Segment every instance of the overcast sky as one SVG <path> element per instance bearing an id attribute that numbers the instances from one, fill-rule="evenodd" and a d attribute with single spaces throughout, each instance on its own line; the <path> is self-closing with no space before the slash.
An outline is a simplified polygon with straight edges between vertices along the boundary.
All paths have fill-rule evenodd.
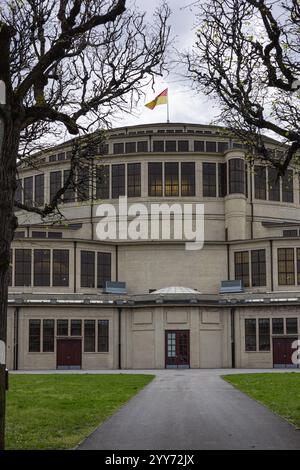
<path id="1" fill-rule="evenodd" d="M 218 114 L 214 104 L 206 97 L 202 94 L 191 90 L 191 86 L 182 79 L 173 73 L 168 76 L 156 79 L 155 89 L 154 93 L 150 85 L 146 92 L 145 101 L 141 101 L 136 109 L 133 116 L 124 115 L 121 119 L 114 122 L 115 126 L 132 125 L 145 123 L 166 122 L 167 118 L 167 109 L 166 105 L 161 105 L 152 110 L 145 107 L 145 103 L 151 101 L 158 94 L 166 88 L 169 88 L 169 98 L 170 122 L 187 122 L 207 124 Z M 170 20 L 171 28 L 171 38 L 175 37 L 175 40 L 172 44 L 179 50 L 190 49 L 195 42 L 195 31 L 194 27 L 195 13 L 187 6 L 191 4 L 191 0 L 169 0 L 168 3 L 171 9 L 172 13 Z M 152 11 L 160 4 L 160 0 L 137 0 L 136 3 L 140 8 L 148 13 L 150 19 Z"/>

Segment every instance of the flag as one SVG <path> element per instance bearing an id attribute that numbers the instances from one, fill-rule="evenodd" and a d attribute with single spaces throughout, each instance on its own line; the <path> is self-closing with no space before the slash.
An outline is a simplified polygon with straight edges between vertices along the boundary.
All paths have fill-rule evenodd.
<path id="1" fill-rule="evenodd" d="M 152 110 L 158 105 L 167 104 L 168 102 L 168 88 L 163 91 L 152 101 L 144 105 L 147 107 Z"/>

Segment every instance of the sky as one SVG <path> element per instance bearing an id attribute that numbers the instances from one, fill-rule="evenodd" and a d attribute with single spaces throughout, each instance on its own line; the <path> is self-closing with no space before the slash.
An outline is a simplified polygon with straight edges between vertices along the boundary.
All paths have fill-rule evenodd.
<path id="1" fill-rule="evenodd" d="M 158 106 L 153 110 L 146 108 L 145 104 L 152 100 L 164 89 L 168 88 L 169 100 L 170 122 L 185 122 L 207 124 L 211 123 L 212 119 L 218 114 L 217 105 L 201 93 L 191 89 L 191 83 L 190 83 L 174 73 L 170 73 L 167 77 L 157 77 L 153 93 L 152 87 L 145 88 L 146 98 L 140 101 L 136 109 L 134 109 L 134 115 L 125 115 L 114 121 L 114 126 L 127 126 L 148 123 L 167 122 L 167 105 Z M 171 26 L 171 38 L 176 38 L 172 42 L 172 46 L 180 51 L 191 49 L 196 40 L 195 25 L 195 13 L 189 6 L 193 0 L 168 0 L 169 7 L 171 8 L 172 14 L 169 22 Z M 152 14 L 156 7 L 160 4 L 160 0 L 137 0 L 136 3 L 140 9 L 146 11 L 150 20 Z"/>

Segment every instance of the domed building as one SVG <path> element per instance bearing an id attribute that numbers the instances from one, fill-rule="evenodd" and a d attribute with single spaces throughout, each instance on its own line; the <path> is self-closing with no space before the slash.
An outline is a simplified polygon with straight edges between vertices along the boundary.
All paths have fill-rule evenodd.
<path id="1" fill-rule="evenodd" d="M 11 279 L 9 293 L 7 360 L 10 369 L 30 370 L 55 369 L 91 369 L 222 368 L 252 368 L 297 367 L 292 358 L 300 327 L 300 214 L 299 179 L 297 168 L 290 168 L 284 177 L 279 179 L 274 168 L 249 158 L 246 146 L 218 127 L 183 123 L 140 125 L 108 130 L 103 154 L 95 155 L 88 164 L 94 168 L 92 185 L 89 178 L 90 166 L 80 168 L 82 181 L 81 188 L 69 187 L 59 206 L 63 221 L 43 220 L 37 215 L 17 210 L 19 224 L 11 252 Z M 149 228 L 147 237 L 126 237 L 119 229 L 114 238 L 99 238 L 99 224 L 105 218 L 101 208 L 109 206 L 116 209 L 118 221 L 122 218 L 119 207 L 119 198 L 125 196 L 129 206 L 135 204 L 144 210 L 142 223 L 147 221 L 153 205 L 175 206 L 184 212 L 185 206 L 204 205 L 204 245 L 199 249 L 187 249 L 185 236 L 162 237 L 154 235 Z M 70 172 L 71 141 L 49 149 L 39 156 L 38 170 L 23 164 L 19 171 L 18 201 L 43 206 L 62 187 Z M 279 155 L 281 145 L 273 139 L 265 138 L 269 151 Z M 175 235 L 175 216 L 169 213 L 171 232 Z"/>

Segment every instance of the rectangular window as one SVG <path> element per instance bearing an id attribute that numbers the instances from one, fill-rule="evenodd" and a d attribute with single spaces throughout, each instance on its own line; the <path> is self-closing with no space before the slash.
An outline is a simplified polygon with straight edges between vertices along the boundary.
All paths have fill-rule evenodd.
<path id="1" fill-rule="evenodd" d="M 31 249 L 15 249 L 15 286 L 21 287 L 24 286 L 31 286 L 31 265 L 32 261 L 31 260 L 32 254 Z"/>
<path id="2" fill-rule="evenodd" d="M 188 152 L 189 150 L 189 141 L 185 140 L 179 140 L 178 143 L 178 151 L 181 152 Z"/>
<path id="3" fill-rule="evenodd" d="M 280 180 L 277 169 L 273 168 L 268 168 L 268 184 L 269 200 L 274 201 L 280 201 Z"/>
<path id="4" fill-rule="evenodd" d="M 256 319 L 245 319 L 245 350 L 248 351 L 256 351 L 256 346 L 257 348 L 256 341 Z"/>
<path id="5" fill-rule="evenodd" d="M 35 205 L 40 206 L 44 205 L 44 174 L 40 174 L 35 176 Z"/>
<path id="6" fill-rule="evenodd" d="M 259 325 L 259 351 L 270 351 L 270 321 L 268 318 L 258 319 Z"/>
<path id="7" fill-rule="evenodd" d="M 77 200 L 80 201 L 88 201 L 89 199 L 90 177 L 91 177 L 90 173 L 90 169 L 89 166 L 83 166 L 78 169 L 77 178 Z"/>
<path id="8" fill-rule="evenodd" d="M 216 153 L 217 151 L 217 143 L 212 141 L 206 141 L 206 150 L 207 152 Z"/>
<path id="9" fill-rule="evenodd" d="M 33 177 L 26 177 L 28 178 L 24 178 L 24 204 L 27 205 L 31 206 L 33 203 Z"/>
<path id="10" fill-rule="evenodd" d="M 104 288 L 106 284 L 107 281 L 111 281 L 111 253 L 99 253 L 101 252 L 97 253 L 97 287 L 100 288 Z"/>
<path id="11" fill-rule="evenodd" d="M 183 162 L 185 163 L 181 163 L 181 196 L 195 196 L 195 163 L 193 162 Z"/>
<path id="12" fill-rule="evenodd" d="M 266 251 L 263 249 L 259 250 L 255 250 L 251 251 L 251 261 L 252 281 L 252 287 L 262 286 L 266 286 Z"/>
<path id="13" fill-rule="evenodd" d="M 72 178 L 68 187 L 65 191 L 63 197 L 64 202 L 66 203 L 75 201 L 75 190 L 73 178 Z M 71 170 L 64 170 L 64 185 L 65 185 L 69 177 L 70 173 Z"/>
<path id="14" fill-rule="evenodd" d="M 61 171 L 53 171 L 55 172 L 50 172 L 50 203 L 61 188 L 62 186 L 62 175 Z"/>
<path id="15" fill-rule="evenodd" d="M 109 321 L 107 320 L 98 320 L 98 352 L 109 352 Z"/>
<path id="16" fill-rule="evenodd" d="M 239 158 L 234 158 L 236 159 L 231 159 L 229 162 L 229 193 L 231 194 L 238 193 L 245 194 L 245 165 L 243 160 Z"/>
<path id="17" fill-rule="evenodd" d="M 29 320 L 29 352 L 40 352 L 41 342 L 41 320 Z"/>
<path id="18" fill-rule="evenodd" d="M 148 163 L 148 195 L 151 196 L 162 196 L 163 192 L 162 185 L 162 163 Z"/>
<path id="19" fill-rule="evenodd" d="M 69 250 L 53 250 L 53 286 L 69 286 Z"/>
<path id="20" fill-rule="evenodd" d="M 64 238 L 62 236 L 62 232 L 49 232 L 48 234 L 48 238 L 51 239 L 60 239 Z"/>
<path id="21" fill-rule="evenodd" d="M 243 281 L 244 288 L 245 287 L 249 287 L 249 252 L 247 251 L 243 251 L 241 252 L 235 252 L 235 279 Z"/>
<path id="22" fill-rule="evenodd" d="M 127 196 L 130 197 L 140 197 L 141 195 L 141 164 L 139 163 L 129 163 L 127 166 Z"/>
<path id="23" fill-rule="evenodd" d="M 84 320 L 84 352 L 95 352 L 95 320 Z"/>
<path id="24" fill-rule="evenodd" d="M 57 320 L 57 336 L 68 336 L 68 320 Z"/>
<path id="25" fill-rule="evenodd" d="M 254 170 L 254 176 L 255 194 L 255 198 L 258 199 L 262 200 L 266 200 L 266 192 L 267 188 L 266 183 L 266 167 L 259 165 L 255 165 Z"/>
<path id="26" fill-rule="evenodd" d="M 297 260 L 297 284 L 300 285 L 300 248 L 297 248 L 296 252 Z"/>
<path id="27" fill-rule="evenodd" d="M 229 146 L 228 142 L 218 142 L 218 151 L 219 153 L 223 153 L 227 151 L 229 147 Z"/>
<path id="28" fill-rule="evenodd" d="M 144 152 L 148 152 L 148 142 L 146 141 L 138 141 L 137 144 L 137 151 L 142 153 Z"/>
<path id="29" fill-rule="evenodd" d="M 123 154 L 124 152 L 124 143 L 114 143 L 113 146 L 113 153 L 116 154 Z"/>
<path id="30" fill-rule="evenodd" d="M 80 320 L 71 320 L 71 336 L 81 336 L 82 334 L 82 321 Z"/>
<path id="31" fill-rule="evenodd" d="M 63 153 L 59 153 L 57 157 L 58 161 L 62 161 L 65 160 L 65 152 L 61 152 Z"/>
<path id="32" fill-rule="evenodd" d="M 46 249 L 47 250 L 38 249 L 40 250 L 34 250 L 34 286 L 50 286 L 50 250 Z"/>
<path id="33" fill-rule="evenodd" d="M 167 140 L 166 143 L 166 152 L 176 152 L 177 148 L 176 150 L 176 141 L 171 141 Z"/>
<path id="34" fill-rule="evenodd" d="M 165 163 L 165 196 L 178 196 L 179 194 L 179 164 L 176 162 L 167 162 L 169 163 Z"/>
<path id="35" fill-rule="evenodd" d="M 95 286 L 95 253 L 91 251 L 81 251 L 81 287 L 94 288 Z"/>
<path id="36" fill-rule="evenodd" d="M 284 333 L 284 323 L 283 318 L 273 318 L 272 321 L 272 334 L 275 335 L 283 335 Z"/>
<path id="37" fill-rule="evenodd" d="M 47 237 L 47 233 L 46 232 L 38 231 L 32 231 L 32 238 L 45 238 Z"/>
<path id="38" fill-rule="evenodd" d="M 286 334 L 293 334 L 297 335 L 298 333 L 298 319 L 296 318 L 287 318 L 286 321 Z"/>
<path id="39" fill-rule="evenodd" d="M 154 140 L 153 143 L 153 152 L 164 152 L 164 142 L 163 140 L 159 140 L 159 141 Z"/>
<path id="40" fill-rule="evenodd" d="M 295 285 L 294 255 L 294 248 L 278 248 L 278 285 Z"/>
<path id="41" fill-rule="evenodd" d="M 125 147 L 125 152 L 128 153 L 136 153 L 136 142 L 126 142 Z"/>
<path id="42" fill-rule="evenodd" d="M 216 164 L 214 163 L 203 163 L 203 196 L 206 197 L 216 197 Z"/>
<path id="43" fill-rule="evenodd" d="M 17 187 L 16 186 L 15 197 L 15 202 L 22 203 L 23 188 L 22 184 L 22 180 L 20 179 L 16 181 Z M 300 179 L 299 180 L 300 182 Z"/>
<path id="44" fill-rule="evenodd" d="M 57 159 L 57 155 L 53 155 L 49 156 L 49 162 L 55 162 Z"/>
<path id="45" fill-rule="evenodd" d="M 293 203 L 294 199 L 293 190 L 293 170 L 287 170 L 282 178 L 282 201 L 284 202 Z"/>
<path id="46" fill-rule="evenodd" d="M 227 194 L 227 167 L 226 163 L 219 163 L 218 166 L 218 175 L 219 197 L 225 197 Z"/>
<path id="47" fill-rule="evenodd" d="M 205 150 L 205 142 L 203 141 L 195 140 L 194 143 L 194 151 L 197 152 L 204 152 Z"/>
<path id="48" fill-rule="evenodd" d="M 125 165 L 123 164 L 114 164 L 116 165 L 112 165 L 112 198 L 118 198 L 121 196 L 125 196 Z"/>
<path id="49" fill-rule="evenodd" d="M 110 174 L 110 170 L 109 165 L 102 165 L 97 167 L 96 174 L 96 198 L 99 199 L 109 199 L 109 192 Z"/>
<path id="50" fill-rule="evenodd" d="M 54 352 L 54 320 L 43 320 L 43 352 Z"/>

